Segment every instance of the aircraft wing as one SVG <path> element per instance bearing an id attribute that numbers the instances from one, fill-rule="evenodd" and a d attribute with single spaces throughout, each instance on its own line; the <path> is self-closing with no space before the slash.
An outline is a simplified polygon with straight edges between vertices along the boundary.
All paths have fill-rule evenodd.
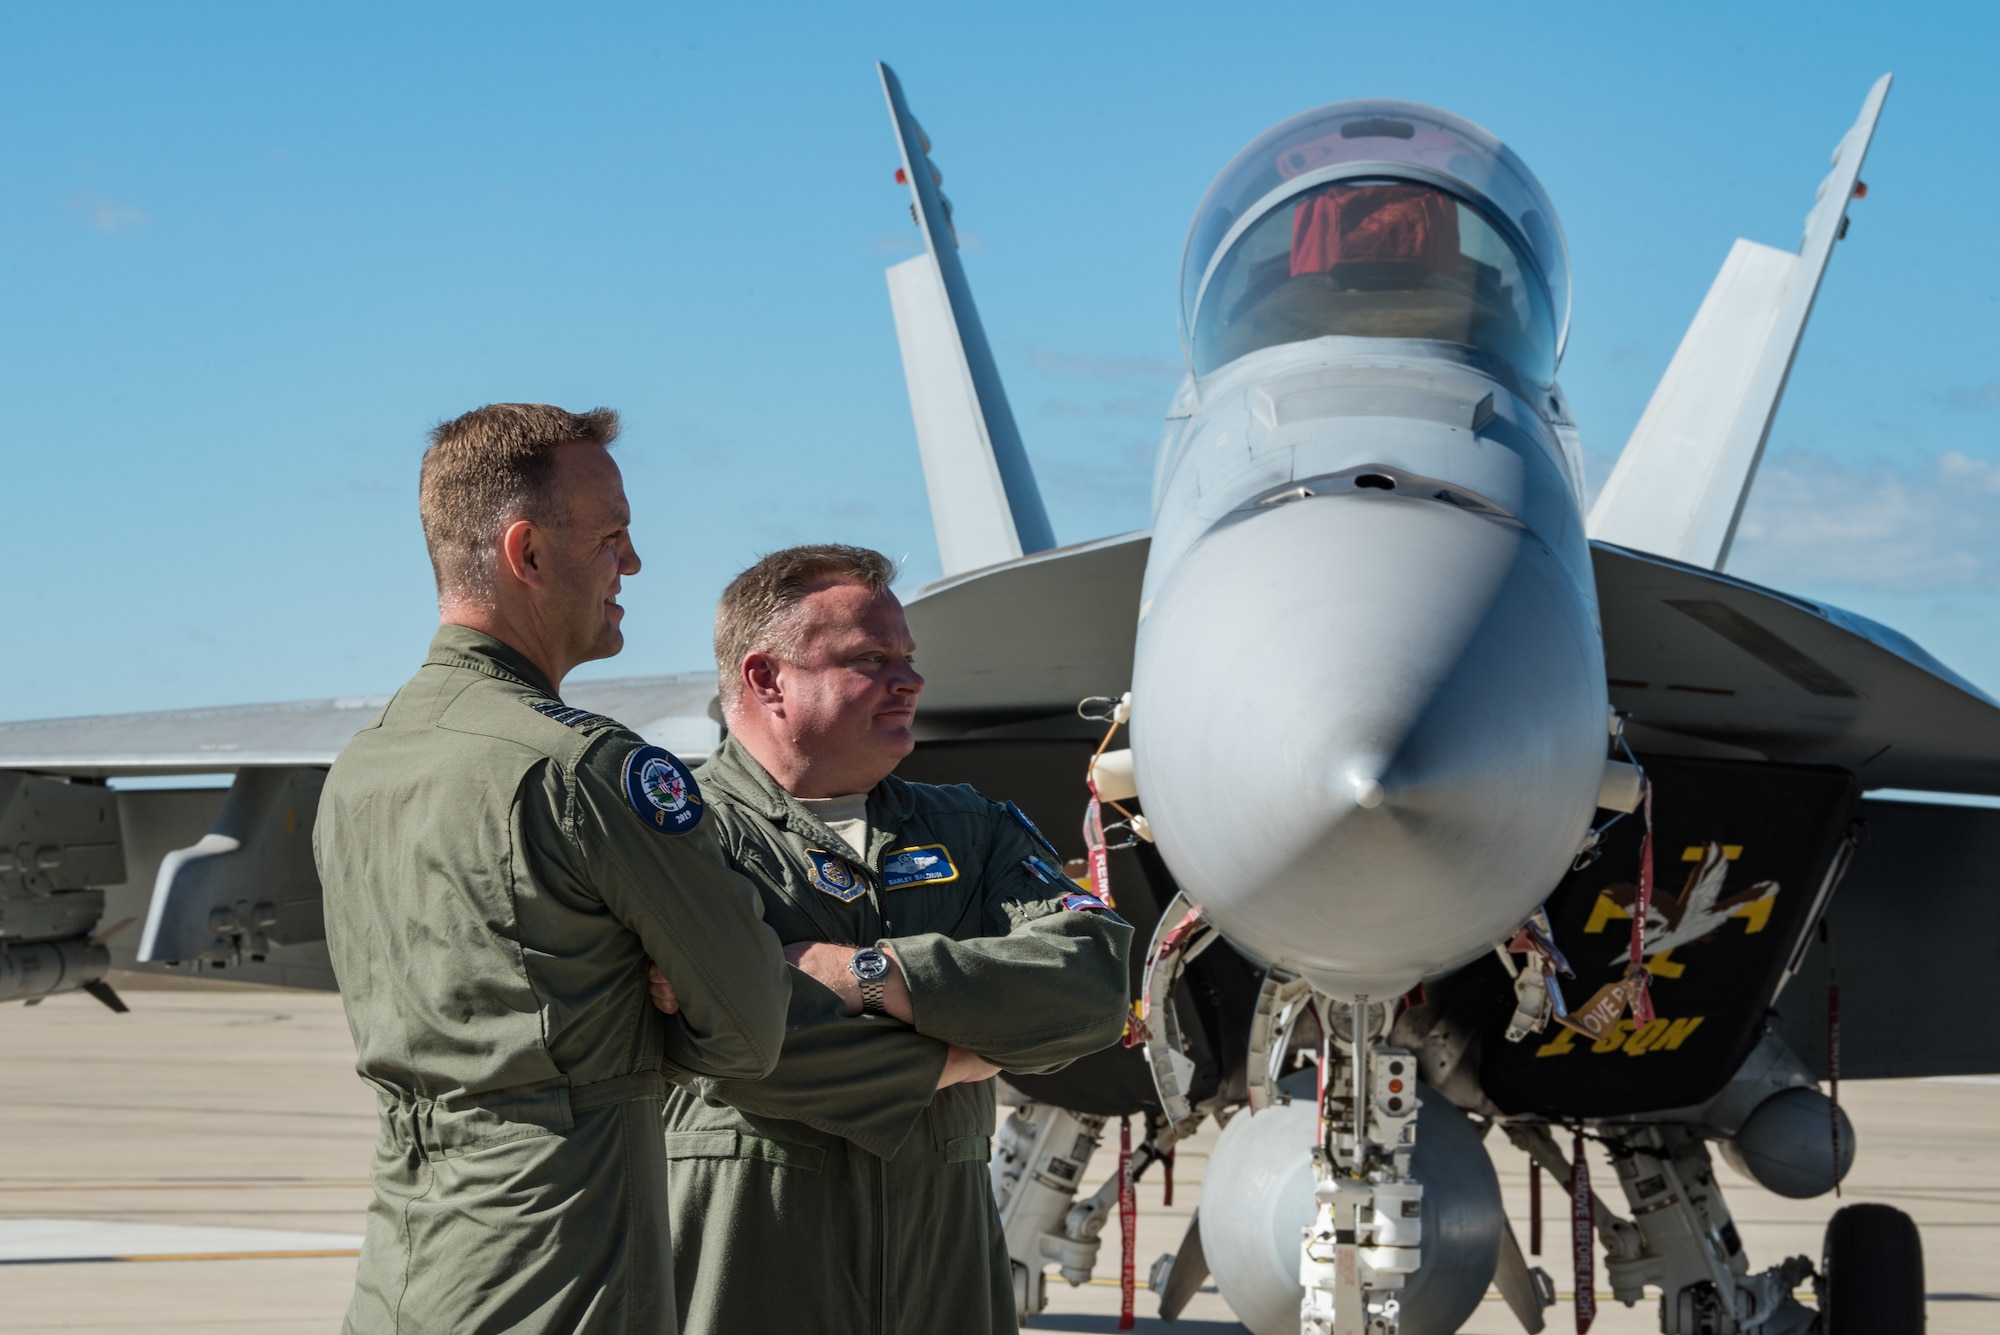
<path id="1" fill-rule="evenodd" d="M 1862 165 L 1891 83 L 1885 74 L 1869 92 L 1859 118 L 1837 145 L 1796 254 L 1738 239 L 1731 251 L 1592 509 L 1587 526 L 1591 537 L 1719 571 L 1726 560 L 1805 326 L 1835 243 L 1847 232 L 1847 207 L 1856 194 Z"/>
<path id="2" fill-rule="evenodd" d="M 41 949 L 64 952 L 93 970 L 74 975 L 87 982 L 108 967 L 175 972 L 224 970 L 230 979 L 290 987 L 333 988 L 310 836 L 326 770 L 353 734 L 375 717 L 389 697 L 371 696 L 175 711 L 0 723 L 0 844 L 11 850 L 25 839 L 50 884 L 0 874 L 0 938 L 69 936 Z M 720 728 L 710 709 L 717 683 L 711 672 L 573 682 L 563 696 L 570 704 L 625 721 L 644 737 L 691 760 L 704 758 L 719 741 Z M 105 792 L 102 779 L 141 776 L 184 776 L 221 772 L 235 775 L 227 790 L 173 786 Z M 70 915 L 51 927 L 35 915 L 43 902 L 71 904 Z"/>
<path id="3" fill-rule="evenodd" d="M 1612 702 L 1631 716 L 1630 739 L 1641 751 L 1841 766 L 1856 772 L 1866 787 L 2000 794 L 2000 705 L 1899 633 L 1860 616 L 1666 558 L 1594 542 L 1593 548 Z M 1150 537 L 1136 533 L 1058 549 L 933 583 L 909 599 L 908 610 L 927 684 L 920 720 L 932 737 L 1070 711 L 1086 695 L 1116 695 L 1129 688 L 1138 597 Z"/>
<path id="4" fill-rule="evenodd" d="M 329 767 L 346 742 L 387 704 L 389 696 L 355 697 L 0 723 L 0 769 L 95 778 L 228 772 L 251 767 Z M 707 710 L 717 686 L 712 673 L 574 681 L 563 695 L 567 702 L 626 722 L 644 737 L 693 761 L 704 757 L 717 744 L 719 729 Z"/>
<path id="5" fill-rule="evenodd" d="M 906 610 L 919 649 L 918 664 L 927 681 L 918 724 L 928 732 L 952 734 L 1020 719 L 1070 713 L 1088 695 L 1120 695 L 1130 687 L 1138 604 L 1151 535 L 1142 531 L 1059 548 L 935 582 L 912 595 Z"/>
<path id="6" fill-rule="evenodd" d="M 1612 704 L 1632 715 L 1628 734 L 1637 750 L 1841 766 L 1857 773 L 1864 787 L 2000 794 L 2000 705 L 1903 636 L 1866 618 L 1689 565 L 1599 542 L 1593 548 Z"/>

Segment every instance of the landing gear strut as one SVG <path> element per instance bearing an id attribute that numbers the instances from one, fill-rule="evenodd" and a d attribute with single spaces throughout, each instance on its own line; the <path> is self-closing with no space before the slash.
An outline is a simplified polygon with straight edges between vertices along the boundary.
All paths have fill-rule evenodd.
<path id="1" fill-rule="evenodd" d="M 1377 1040 L 1388 1035 L 1392 1005 L 1357 997 L 1346 1003 L 1321 995 L 1315 999 L 1322 1030 L 1320 1057 L 1320 1140 L 1313 1150 L 1316 1214 L 1301 1243 L 1300 1277 L 1305 1290 L 1300 1312 L 1302 1335 L 1396 1335 L 1400 1328 L 1400 1292 L 1421 1261 L 1423 1187 L 1410 1177 L 1418 1108 L 1416 1060 L 1411 1052 Z M 1344 1046 L 1346 1061 L 1336 1061 L 1336 1051 Z M 1345 1031 L 1345 1043 L 1331 1036 Z"/>

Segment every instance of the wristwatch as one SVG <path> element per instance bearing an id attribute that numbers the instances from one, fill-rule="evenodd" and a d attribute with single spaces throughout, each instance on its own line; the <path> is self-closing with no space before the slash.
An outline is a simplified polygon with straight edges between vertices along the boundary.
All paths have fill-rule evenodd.
<path id="1" fill-rule="evenodd" d="M 859 983 L 862 999 L 862 1013 L 866 1015 L 886 1016 L 886 980 L 891 964 L 890 956 L 875 946 L 857 949 L 850 961 L 849 970 Z"/>

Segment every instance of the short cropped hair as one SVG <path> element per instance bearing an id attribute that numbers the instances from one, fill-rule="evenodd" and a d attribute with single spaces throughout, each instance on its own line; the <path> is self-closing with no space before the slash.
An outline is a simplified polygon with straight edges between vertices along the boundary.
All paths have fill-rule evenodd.
<path id="1" fill-rule="evenodd" d="M 504 403 L 485 405 L 435 427 L 421 465 L 419 491 L 420 516 L 441 602 L 491 603 L 496 566 L 495 541 L 508 525 L 522 519 L 554 527 L 565 520 L 553 485 L 556 451 L 569 443 L 610 446 L 621 431 L 617 412 L 601 407 L 577 414 L 548 404 Z"/>
<path id="2" fill-rule="evenodd" d="M 752 652 L 766 652 L 788 661 L 797 651 L 798 607 L 818 583 L 857 583 L 878 594 L 888 591 L 897 573 L 895 562 L 875 550 L 840 544 L 812 544 L 792 547 L 766 555 L 731 581 L 719 601 L 714 630 L 714 644 L 723 709 L 733 708 L 742 697 L 741 663 Z"/>

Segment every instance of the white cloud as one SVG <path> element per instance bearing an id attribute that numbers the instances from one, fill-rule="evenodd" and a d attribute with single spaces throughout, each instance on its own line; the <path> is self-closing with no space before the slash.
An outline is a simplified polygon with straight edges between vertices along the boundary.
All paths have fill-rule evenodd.
<path id="1" fill-rule="evenodd" d="M 1897 593 L 2000 586 L 2000 465 L 1950 450 L 1906 465 L 1880 461 L 1860 466 L 1808 451 L 1793 451 L 1766 461 L 1755 483 L 1728 566 L 1731 573 L 1782 588 L 1842 585 Z"/>
<path id="2" fill-rule="evenodd" d="M 2000 494 L 2000 463 L 1987 463 L 1971 458 L 1956 451 L 1947 451 L 1939 457 L 1938 466 L 1943 477 L 1955 484 L 1990 493 Z"/>
<path id="3" fill-rule="evenodd" d="M 884 234 L 867 238 L 863 244 L 869 252 L 880 254 L 912 255 L 924 249 L 921 234 L 912 231 L 904 233 Z"/>
<path id="4" fill-rule="evenodd" d="M 1185 365 L 1179 357 L 1070 353 L 1038 345 L 1028 348 L 1029 364 L 1036 373 L 1112 382 L 1147 381 L 1178 381 L 1185 373 Z"/>
<path id="5" fill-rule="evenodd" d="M 1977 386 L 1963 386 L 1947 391 L 1942 397 L 1946 405 L 1956 411 L 1965 412 L 1987 409 L 2000 408 L 2000 380 L 1993 380 Z"/>
<path id="6" fill-rule="evenodd" d="M 153 221 L 150 215 L 126 202 L 86 190 L 78 190 L 68 200 L 70 209 L 94 230 L 107 234 L 117 234 L 148 225 Z"/>

